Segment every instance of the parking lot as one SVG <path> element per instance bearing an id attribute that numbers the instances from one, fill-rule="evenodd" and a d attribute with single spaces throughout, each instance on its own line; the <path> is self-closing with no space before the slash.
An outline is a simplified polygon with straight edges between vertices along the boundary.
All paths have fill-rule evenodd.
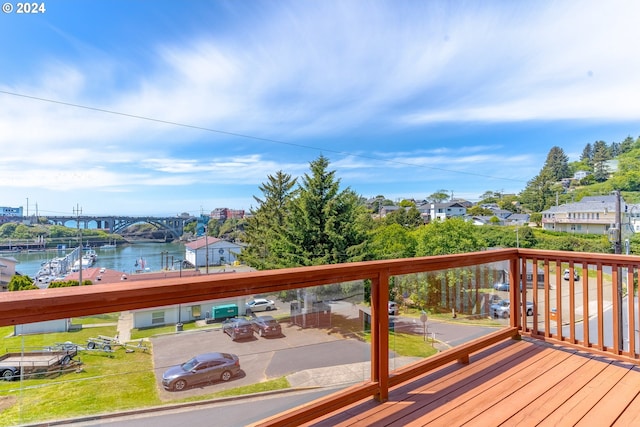
<path id="1" fill-rule="evenodd" d="M 368 361 L 370 356 L 368 344 L 352 339 L 345 339 L 338 335 L 328 333 L 326 329 L 305 328 L 285 322 L 281 322 L 283 336 L 266 338 L 256 336 L 235 342 L 227 335 L 223 333 L 219 323 L 209 325 L 212 327 L 177 333 L 152 338 L 154 366 L 157 386 L 162 400 L 169 400 L 199 395 L 252 384 L 302 370 L 326 366 Z M 238 354 L 242 371 L 240 375 L 225 383 L 203 384 L 178 392 L 165 391 L 161 383 L 162 372 L 169 366 L 179 364 L 198 354 L 207 352 L 224 352 Z M 353 313 L 357 318 L 357 310 L 349 303 L 337 303 L 331 306 L 337 311 L 347 311 L 349 316 Z M 279 314 L 279 309 L 268 314 Z"/>

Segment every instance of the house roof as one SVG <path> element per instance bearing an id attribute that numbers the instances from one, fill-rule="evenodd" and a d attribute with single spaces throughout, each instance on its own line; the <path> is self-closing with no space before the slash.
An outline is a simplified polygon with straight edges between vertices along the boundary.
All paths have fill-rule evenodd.
<path id="1" fill-rule="evenodd" d="M 600 212 L 609 211 L 614 212 L 616 208 L 616 196 L 588 196 L 577 202 L 569 203 L 558 206 L 553 206 L 541 213 L 575 212 Z M 621 209 L 624 211 L 625 202 L 621 199 Z"/>
<path id="2" fill-rule="evenodd" d="M 530 215 L 528 214 L 518 213 L 514 213 L 512 214 L 505 219 L 508 221 L 528 221 L 530 217 Z"/>
<path id="3" fill-rule="evenodd" d="M 218 242 L 222 241 L 222 239 L 211 237 L 204 237 L 204 236 L 186 244 L 185 243 L 185 247 L 194 250 L 199 249 L 204 247 L 208 244 L 210 246 Z"/>

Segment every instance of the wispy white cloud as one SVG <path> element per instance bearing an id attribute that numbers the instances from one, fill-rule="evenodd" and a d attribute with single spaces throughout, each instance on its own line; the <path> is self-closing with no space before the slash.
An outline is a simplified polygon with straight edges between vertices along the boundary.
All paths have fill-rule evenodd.
<path id="1" fill-rule="evenodd" d="M 640 3 L 628 2 L 467 2 L 369 2 L 365 8 L 360 2 L 295 2 L 270 4 L 249 18 L 231 12 L 223 29 L 184 24 L 183 36 L 177 41 L 159 34 L 156 42 L 135 48 L 146 53 L 145 62 L 120 53 L 135 51 L 124 44 L 117 49 L 65 33 L 62 21 L 53 27 L 79 56 L 42 57 L 38 68 L 0 82 L 0 90 L 62 102 L 56 103 L 0 94 L 0 167 L 12 176 L 0 176 L 0 185 L 7 189 L 43 188 L 58 191 L 84 189 L 110 193 L 198 186 L 218 184 L 256 186 L 279 169 L 298 177 L 308 170 L 308 162 L 327 149 L 347 184 L 437 180 L 440 175 L 451 179 L 456 170 L 466 186 L 464 173 L 525 181 L 536 173 L 540 148 L 522 147 L 514 154 L 511 146 L 482 139 L 430 139 L 429 127 L 476 123 L 484 125 L 538 121 L 631 121 L 640 118 L 633 94 L 640 92 L 640 57 L 634 55 Z M 377 140 L 396 131 L 423 131 L 424 138 L 406 139 L 402 136 Z M 208 130 L 217 130 L 288 142 L 293 145 L 242 138 Z M 371 141 L 342 142 L 365 132 Z M 110 114 L 92 108 L 122 113 Z"/>

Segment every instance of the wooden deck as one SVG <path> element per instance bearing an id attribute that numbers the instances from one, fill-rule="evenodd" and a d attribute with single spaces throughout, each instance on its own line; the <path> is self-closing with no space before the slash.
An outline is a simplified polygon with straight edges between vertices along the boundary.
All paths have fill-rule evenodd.
<path id="1" fill-rule="evenodd" d="M 464 426 L 640 426 L 640 370 L 637 366 L 566 348 L 551 345 L 539 340 L 524 339 L 520 340 L 507 340 L 472 355 L 467 365 L 454 362 L 412 381 L 392 388 L 387 403 L 378 403 L 369 398 L 306 424 L 304 426 Z"/>

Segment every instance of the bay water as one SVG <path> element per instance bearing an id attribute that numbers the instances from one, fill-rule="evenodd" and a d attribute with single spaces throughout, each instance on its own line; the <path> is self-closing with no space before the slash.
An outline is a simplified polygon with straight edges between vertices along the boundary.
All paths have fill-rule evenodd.
<path id="1" fill-rule="evenodd" d="M 179 268 L 178 261 L 185 258 L 185 247 L 183 243 L 176 242 L 170 243 L 162 243 L 136 242 L 109 249 L 102 249 L 98 247 L 93 247 L 98 256 L 93 267 L 105 268 L 131 274 L 140 269 L 143 264 L 146 271 L 158 271 L 168 268 Z M 44 263 L 56 257 L 63 257 L 75 248 L 69 248 L 65 250 L 50 250 L 35 252 L 13 252 L 0 254 L 0 256 L 14 258 L 19 262 L 16 266 L 16 271 L 23 275 L 27 275 L 34 278 Z"/>

